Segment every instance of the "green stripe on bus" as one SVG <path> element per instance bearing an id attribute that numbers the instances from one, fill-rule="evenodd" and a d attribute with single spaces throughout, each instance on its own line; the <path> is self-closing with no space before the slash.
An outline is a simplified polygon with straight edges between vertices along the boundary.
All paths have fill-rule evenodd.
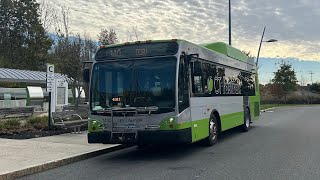
<path id="1" fill-rule="evenodd" d="M 205 138 L 208 137 L 209 133 L 209 118 L 205 118 L 207 119 L 203 119 L 195 121 L 192 122 L 192 142 L 194 142 Z"/>
<path id="2" fill-rule="evenodd" d="M 244 112 L 238 112 L 234 113 L 221 116 L 221 130 L 224 131 L 240 125 L 244 124 Z"/>

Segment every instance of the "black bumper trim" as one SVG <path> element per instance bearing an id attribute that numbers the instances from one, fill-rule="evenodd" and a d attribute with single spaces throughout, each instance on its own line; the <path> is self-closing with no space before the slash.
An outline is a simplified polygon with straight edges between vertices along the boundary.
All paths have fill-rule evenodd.
<path id="1" fill-rule="evenodd" d="M 111 133 L 112 132 L 107 131 L 103 131 L 101 132 L 92 132 L 87 134 L 88 139 L 88 143 L 110 143 Z"/>
<path id="2" fill-rule="evenodd" d="M 146 131 L 138 131 L 138 141 L 139 143 L 148 144 L 173 144 L 184 143 L 188 143 L 192 142 L 192 135 L 191 128 L 186 128 L 188 129 L 176 130 L 166 130 Z"/>
<path id="3" fill-rule="evenodd" d="M 138 143 L 145 144 L 171 144 L 188 143 L 192 142 L 192 133 L 191 128 L 185 128 L 187 129 L 177 130 L 158 130 L 142 131 L 138 131 L 137 138 L 138 139 L 132 139 L 132 133 L 123 134 L 123 136 L 130 136 L 131 141 L 120 141 L 117 137 L 121 134 L 114 134 L 113 139 L 112 141 L 111 139 L 111 132 L 107 131 L 99 132 L 94 132 L 88 133 L 88 143 L 105 143 L 105 144 L 109 143 L 114 144 L 112 143 L 119 144 L 134 144 Z"/>

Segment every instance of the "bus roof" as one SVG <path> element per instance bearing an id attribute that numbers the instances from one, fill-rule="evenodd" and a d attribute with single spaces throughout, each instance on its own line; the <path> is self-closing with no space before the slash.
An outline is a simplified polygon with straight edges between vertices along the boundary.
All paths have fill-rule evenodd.
<path id="1" fill-rule="evenodd" d="M 211 43 L 199 45 L 210 50 L 220 53 L 237 60 L 245 62 L 248 62 L 248 56 L 246 55 L 238 49 L 235 48 L 223 42 L 214 42 L 212 43 Z M 127 45 L 132 44 L 139 44 L 148 43 L 153 42 L 151 43 L 162 42 L 183 41 L 188 42 L 188 41 L 180 39 L 168 39 L 166 40 L 151 40 L 143 41 L 129 42 L 118 44 L 106 45 L 102 45 L 101 48 L 105 48 L 112 47 Z"/>
<path id="2" fill-rule="evenodd" d="M 246 62 L 248 61 L 248 56 L 246 55 L 238 49 L 235 48 L 225 43 L 221 42 L 214 42 L 216 43 L 211 43 L 203 45 L 200 46 L 202 46 L 209 49 L 220 53 L 235 59 Z"/>

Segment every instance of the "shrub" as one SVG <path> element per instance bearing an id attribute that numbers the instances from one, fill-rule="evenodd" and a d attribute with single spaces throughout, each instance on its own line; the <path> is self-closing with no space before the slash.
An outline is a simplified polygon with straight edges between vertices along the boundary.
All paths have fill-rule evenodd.
<path id="1" fill-rule="evenodd" d="M 0 123 L 0 131 L 3 131 L 5 129 L 3 123 Z"/>
<path id="2" fill-rule="evenodd" d="M 48 117 L 44 116 L 45 117 L 33 117 L 27 120 L 27 124 L 30 126 L 31 126 L 36 129 L 41 130 L 47 128 L 48 121 Z"/>
<path id="3" fill-rule="evenodd" d="M 0 130 L 10 130 L 19 129 L 21 127 L 21 123 L 20 120 L 16 119 L 10 119 L 8 120 L 4 120 L 4 121 L 0 123 Z"/>

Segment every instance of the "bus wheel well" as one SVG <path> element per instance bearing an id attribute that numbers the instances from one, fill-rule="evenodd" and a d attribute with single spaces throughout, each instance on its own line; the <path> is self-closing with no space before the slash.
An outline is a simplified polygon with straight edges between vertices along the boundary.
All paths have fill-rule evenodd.
<path id="1" fill-rule="evenodd" d="M 219 113 L 215 110 L 213 112 L 212 110 L 211 116 L 215 116 L 218 122 L 219 132 L 220 134 L 221 130 L 221 121 Z"/>

